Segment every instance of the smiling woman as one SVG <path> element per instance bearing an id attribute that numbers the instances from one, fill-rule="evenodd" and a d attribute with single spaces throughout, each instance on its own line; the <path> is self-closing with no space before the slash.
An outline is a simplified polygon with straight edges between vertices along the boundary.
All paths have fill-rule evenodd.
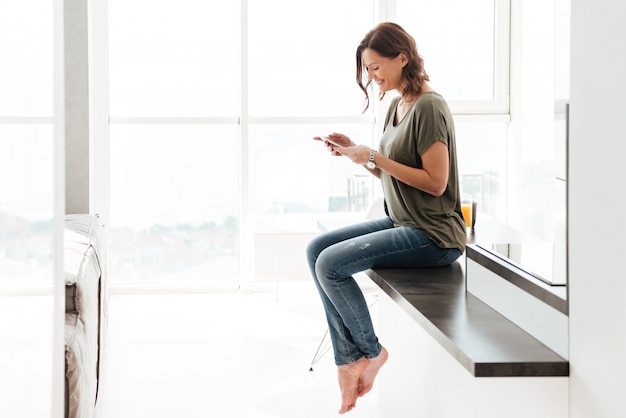
<path id="1" fill-rule="evenodd" d="M 364 295 L 354 277 L 356 273 L 375 268 L 417 268 L 449 266 L 464 252 L 467 237 L 461 211 L 454 121 L 445 100 L 428 85 L 422 57 L 418 54 L 414 38 L 395 22 L 382 22 L 366 33 L 356 49 L 357 65 L 357 81 L 368 98 L 376 93 L 382 98 L 393 90 L 399 96 L 393 99 L 384 120 L 384 130 L 377 150 L 356 143 L 344 134 L 334 133 L 327 137 L 339 145 L 328 144 L 332 154 L 356 165 L 365 166 L 370 174 L 380 180 L 385 204 L 385 215 L 326 232 L 310 241 L 306 252 L 309 268 L 324 307 L 337 366 L 342 400 L 339 413 L 346 413 L 355 407 L 357 400 L 372 389 L 376 375 L 387 360 L 387 351 L 380 343 L 374 329 Z M 368 91 L 367 87 L 374 80 L 379 91 Z M 367 81 L 364 86 L 363 68 L 367 71 Z"/>

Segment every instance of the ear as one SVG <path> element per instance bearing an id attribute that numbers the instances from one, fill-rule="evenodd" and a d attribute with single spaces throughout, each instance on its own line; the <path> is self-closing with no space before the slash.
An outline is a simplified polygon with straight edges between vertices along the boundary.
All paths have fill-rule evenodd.
<path id="1" fill-rule="evenodd" d="M 398 57 L 400 60 L 402 67 L 406 66 L 408 63 L 408 58 L 405 54 L 401 53 L 398 56 Z"/>

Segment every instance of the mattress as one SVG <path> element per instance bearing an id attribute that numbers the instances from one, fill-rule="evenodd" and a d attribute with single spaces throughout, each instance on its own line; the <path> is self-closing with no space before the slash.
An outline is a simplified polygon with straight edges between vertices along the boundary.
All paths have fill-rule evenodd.
<path id="1" fill-rule="evenodd" d="M 66 293 L 66 330 L 65 334 L 66 354 L 66 418 L 88 418 L 93 416 L 97 393 L 100 370 L 100 360 L 106 332 L 107 314 L 106 274 L 103 268 L 106 264 L 104 259 L 103 226 L 96 216 L 84 214 L 66 215 L 64 238 L 64 262 Z"/>
<path id="2" fill-rule="evenodd" d="M 66 314 L 65 319 L 65 362 L 66 366 L 65 373 L 65 417 L 88 417 L 93 416 L 90 410 L 93 406 L 91 403 L 91 391 L 90 374 L 84 372 L 88 366 L 86 341 L 83 330 L 82 323 L 77 314 Z M 86 398 L 90 402 L 84 402 Z"/>

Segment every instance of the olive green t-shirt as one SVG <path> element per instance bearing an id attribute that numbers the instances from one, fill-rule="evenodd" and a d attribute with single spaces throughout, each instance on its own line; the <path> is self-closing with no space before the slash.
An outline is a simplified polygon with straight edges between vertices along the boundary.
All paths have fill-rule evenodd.
<path id="1" fill-rule="evenodd" d="M 466 230 L 461 210 L 459 184 L 457 168 L 454 122 L 450 111 L 444 99 L 436 92 L 426 92 L 417 100 L 399 123 L 394 125 L 396 110 L 400 97 L 393 99 L 387 113 L 383 134 L 381 138 L 379 153 L 397 162 L 416 168 L 422 168 L 421 155 L 438 140 L 442 142 L 448 147 L 449 161 L 449 173 L 447 186 L 442 196 L 435 196 L 405 184 L 383 171 L 380 175 L 384 197 L 388 214 L 396 226 L 408 226 L 416 228 L 432 239 L 440 248 L 457 248 L 463 252 L 466 244 Z"/>

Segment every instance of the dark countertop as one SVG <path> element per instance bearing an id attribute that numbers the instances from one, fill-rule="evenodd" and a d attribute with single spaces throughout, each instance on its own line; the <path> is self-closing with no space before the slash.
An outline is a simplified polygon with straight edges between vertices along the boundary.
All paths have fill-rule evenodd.
<path id="1" fill-rule="evenodd" d="M 547 376 L 569 376 L 569 363 L 516 325 L 480 300 L 467 292 L 465 286 L 463 259 L 448 267 L 416 269 L 384 269 L 368 270 L 364 272 L 409 315 L 476 377 Z"/>

